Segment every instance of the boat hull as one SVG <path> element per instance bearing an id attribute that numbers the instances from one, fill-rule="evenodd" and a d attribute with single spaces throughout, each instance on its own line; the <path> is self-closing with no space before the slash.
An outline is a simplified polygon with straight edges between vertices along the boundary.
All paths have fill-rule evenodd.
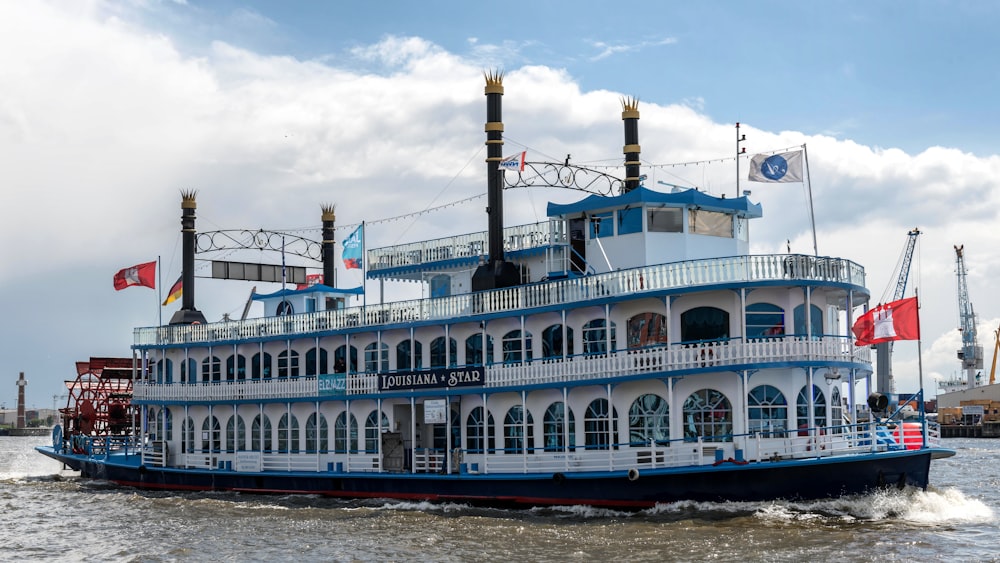
<path id="1" fill-rule="evenodd" d="M 780 499 L 814 499 L 866 493 L 880 488 L 913 486 L 923 489 L 928 485 L 929 468 L 935 449 L 881 452 L 861 455 L 739 464 L 727 461 L 716 465 L 609 472 L 524 474 L 459 474 L 268 472 L 260 473 L 151 467 L 139 465 L 139 456 L 111 455 L 107 460 L 60 453 L 46 447 L 38 450 L 80 472 L 82 477 L 145 489 L 295 494 L 312 494 L 338 498 L 381 498 L 496 506 L 586 505 L 625 509 L 639 509 L 676 501 L 762 501 Z"/>

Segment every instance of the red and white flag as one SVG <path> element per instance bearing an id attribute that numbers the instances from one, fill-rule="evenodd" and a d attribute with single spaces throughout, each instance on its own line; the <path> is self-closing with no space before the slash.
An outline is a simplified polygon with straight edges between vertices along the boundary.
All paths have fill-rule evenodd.
<path id="1" fill-rule="evenodd" d="M 868 311 L 858 318 L 852 327 L 852 331 L 856 338 L 855 345 L 859 346 L 872 345 L 884 342 L 899 340 L 916 340 L 920 338 L 918 306 L 917 297 L 912 297 L 880 305 Z"/>
<path id="2" fill-rule="evenodd" d="M 522 151 L 521 153 L 502 159 L 498 165 L 501 170 L 507 170 L 520 172 L 524 171 L 526 151 Z"/>
<path id="3" fill-rule="evenodd" d="M 155 288 L 156 261 L 152 261 L 123 269 L 116 273 L 114 277 L 114 286 L 115 290 L 120 290 L 132 286 L 142 286 L 156 289 Z"/>

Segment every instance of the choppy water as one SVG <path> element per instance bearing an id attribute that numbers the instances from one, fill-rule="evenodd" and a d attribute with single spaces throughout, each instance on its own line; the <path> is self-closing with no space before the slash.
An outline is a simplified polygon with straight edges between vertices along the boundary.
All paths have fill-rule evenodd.
<path id="1" fill-rule="evenodd" d="M 0 560 L 117 561 L 584 561 L 1000 561 L 1000 440 L 946 440 L 944 445 L 958 450 L 958 456 L 934 462 L 929 490 L 882 493 L 870 496 L 801 503 L 680 503 L 635 514 L 578 508 L 511 511 L 395 502 L 348 502 L 309 497 L 143 492 L 77 478 L 31 448 L 47 441 L 47 437 L 0 437 Z"/>

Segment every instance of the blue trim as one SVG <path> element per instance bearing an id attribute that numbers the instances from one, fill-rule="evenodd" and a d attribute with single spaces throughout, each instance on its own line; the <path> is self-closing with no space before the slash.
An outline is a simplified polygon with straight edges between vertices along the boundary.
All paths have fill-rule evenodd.
<path id="1" fill-rule="evenodd" d="M 641 186 L 620 196 L 610 196 L 592 195 L 578 202 L 567 204 L 558 204 L 550 202 L 547 207 L 547 215 L 552 218 L 564 218 L 569 215 L 613 209 L 642 204 L 675 207 L 697 207 L 707 210 L 724 212 L 735 215 L 752 218 L 762 217 L 762 205 L 750 203 L 745 196 L 732 199 L 718 198 L 693 189 L 672 193 L 657 192 Z"/>
<path id="2" fill-rule="evenodd" d="M 304 295 L 312 293 L 318 293 L 344 295 L 360 295 L 364 294 L 364 290 L 362 286 L 348 289 L 339 289 L 333 288 L 320 284 L 301 289 L 285 289 L 269 294 L 263 294 L 253 293 L 251 297 L 254 300 L 259 300 L 296 295 Z"/>

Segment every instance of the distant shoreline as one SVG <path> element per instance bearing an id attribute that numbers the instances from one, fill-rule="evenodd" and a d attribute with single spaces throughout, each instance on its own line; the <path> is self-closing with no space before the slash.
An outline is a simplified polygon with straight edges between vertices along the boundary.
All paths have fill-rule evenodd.
<path id="1" fill-rule="evenodd" d="M 52 427 L 31 427 L 29 428 L 0 428 L 0 436 L 42 436 L 47 435 L 52 432 Z"/>

